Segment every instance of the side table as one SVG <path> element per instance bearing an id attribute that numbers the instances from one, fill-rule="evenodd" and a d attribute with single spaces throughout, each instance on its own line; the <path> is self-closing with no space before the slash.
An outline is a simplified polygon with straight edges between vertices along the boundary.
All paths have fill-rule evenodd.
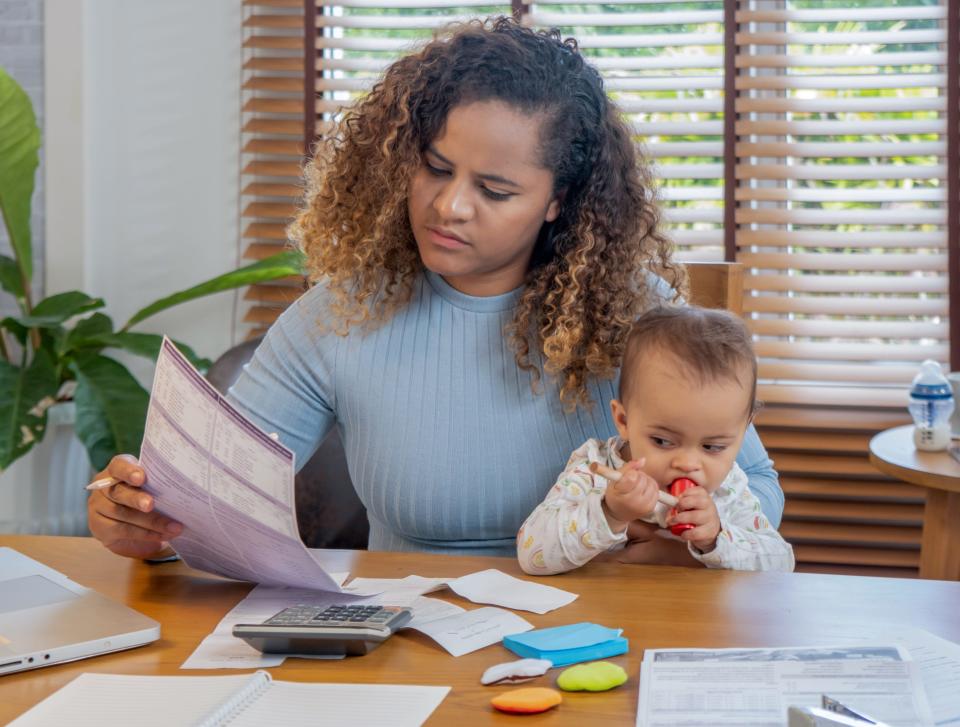
<path id="1" fill-rule="evenodd" d="M 869 445 L 870 461 L 880 472 L 927 489 L 921 547 L 920 578 L 960 580 L 960 465 L 947 451 L 935 452 L 918 451 L 913 444 L 913 425 L 905 425 L 880 432 L 872 438 Z"/>

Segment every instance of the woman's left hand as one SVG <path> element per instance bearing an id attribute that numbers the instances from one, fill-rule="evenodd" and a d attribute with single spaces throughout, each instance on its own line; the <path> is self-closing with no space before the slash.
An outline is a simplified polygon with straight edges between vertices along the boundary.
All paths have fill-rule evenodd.
<path id="1" fill-rule="evenodd" d="M 628 524 L 626 545 L 624 549 L 603 554 L 593 559 L 631 564 L 674 565 L 693 567 L 702 567 L 702 564 L 691 555 L 685 543 L 661 537 L 656 534 L 660 527 L 655 523 L 648 523 L 635 519 Z"/>
<path id="2" fill-rule="evenodd" d="M 622 550 L 611 554 L 617 562 L 631 564 L 671 565 L 693 567 L 703 567 L 703 564 L 696 560 L 690 553 L 686 543 L 658 536 L 654 536 L 649 540 L 628 541 L 627 546 Z"/>

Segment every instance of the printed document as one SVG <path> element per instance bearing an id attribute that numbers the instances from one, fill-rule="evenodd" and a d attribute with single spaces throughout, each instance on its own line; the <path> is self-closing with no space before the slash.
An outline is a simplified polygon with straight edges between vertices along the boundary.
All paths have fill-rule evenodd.
<path id="1" fill-rule="evenodd" d="M 854 710 L 895 727 L 931 727 L 934 723 L 921 681 L 918 666 L 906 650 L 896 646 L 854 646 L 747 649 L 668 649 L 646 650 L 642 664 L 637 727 L 674 727 L 678 725 L 722 725 L 780 727 L 785 724 L 788 706 L 820 706 L 821 695 L 826 694 Z"/>
<path id="2" fill-rule="evenodd" d="M 235 409 L 198 372 L 166 337 L 158 358 L 140 459 L 149 477 L 144 489 L 156 498 L 156 510 L 184 524 L 184 532 L 171 543 L 189 566 L 239 580 L 282 586 L 291 586 L 339 593 L 342 589 L 301 542 L 296 522 L 294 498 L 294 453 L 259 429 Z"/>
<path id="3" fill-rule="evenodd" d="M 904 646 L 918 666 L 935 724 L 939 727 L 960 727 L 960 645 L 942 638 L 922 629 L 897 624 L 877 623 L 860 624 L 840 624 L 823 632 L 824 639 L 837 643 L 876 643 L 882 640 Z"/>

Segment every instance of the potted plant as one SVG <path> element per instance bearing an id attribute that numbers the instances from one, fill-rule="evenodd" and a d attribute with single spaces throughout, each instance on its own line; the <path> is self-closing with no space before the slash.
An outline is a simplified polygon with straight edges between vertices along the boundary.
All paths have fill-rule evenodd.
<path id="1" fill-rule="evenodd" d="M 268 280 L 301 274 L 301 254 L 294 251 L 284 252 L 187 288 L 147 305 L 119 327 L 101 311 L 105 301 L 78 291 L 60 293 L 35 302 L 31 295 L 32 264 L 30 214 L 40 137 L 31 103 L 24 90 L 0 68 L 0 209 L 14 256 L 0 255 L 0 287 L 14 297 L 19 313 L 0 320 L 0 473 L 39 442 L 47 429 L 49 407 L 60 401 L 74 401 L 76 412 L 76 431 L 94 468 L 101 469 L 115 452 L 139 452 L 149 395 L 124 365 L 106 353 L 112 349 L 155 359 L 163 336 L 130 330 L 149 317 L 172 306 L 210 294 Z M 188 346 L 177 344 L 202 369 L 210 363 L 197 357 Z"/>

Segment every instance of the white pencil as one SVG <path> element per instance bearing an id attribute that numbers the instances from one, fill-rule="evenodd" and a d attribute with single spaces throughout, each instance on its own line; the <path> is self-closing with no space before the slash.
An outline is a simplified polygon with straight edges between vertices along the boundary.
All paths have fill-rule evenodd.
<path id="1" fill-rule="evenodd" d="M 110 476 L 92 482 L 85 486 L 85 489 L 89 491 L 94 491 L 107 488 L 120 483 L 120 480 L 112 476 Z"/>
<path id="2" fill-rule="evenodd" d="M 620 472 L 604 465 L 594 462 L 589 467 L 592 472 L 601 476 L 613 482 L 619 481 L 623 476 Z M 658 501 L 669 507 L 675 507 L 678 502 L 677 498 L 662 490 L 658 490 Z"/>

